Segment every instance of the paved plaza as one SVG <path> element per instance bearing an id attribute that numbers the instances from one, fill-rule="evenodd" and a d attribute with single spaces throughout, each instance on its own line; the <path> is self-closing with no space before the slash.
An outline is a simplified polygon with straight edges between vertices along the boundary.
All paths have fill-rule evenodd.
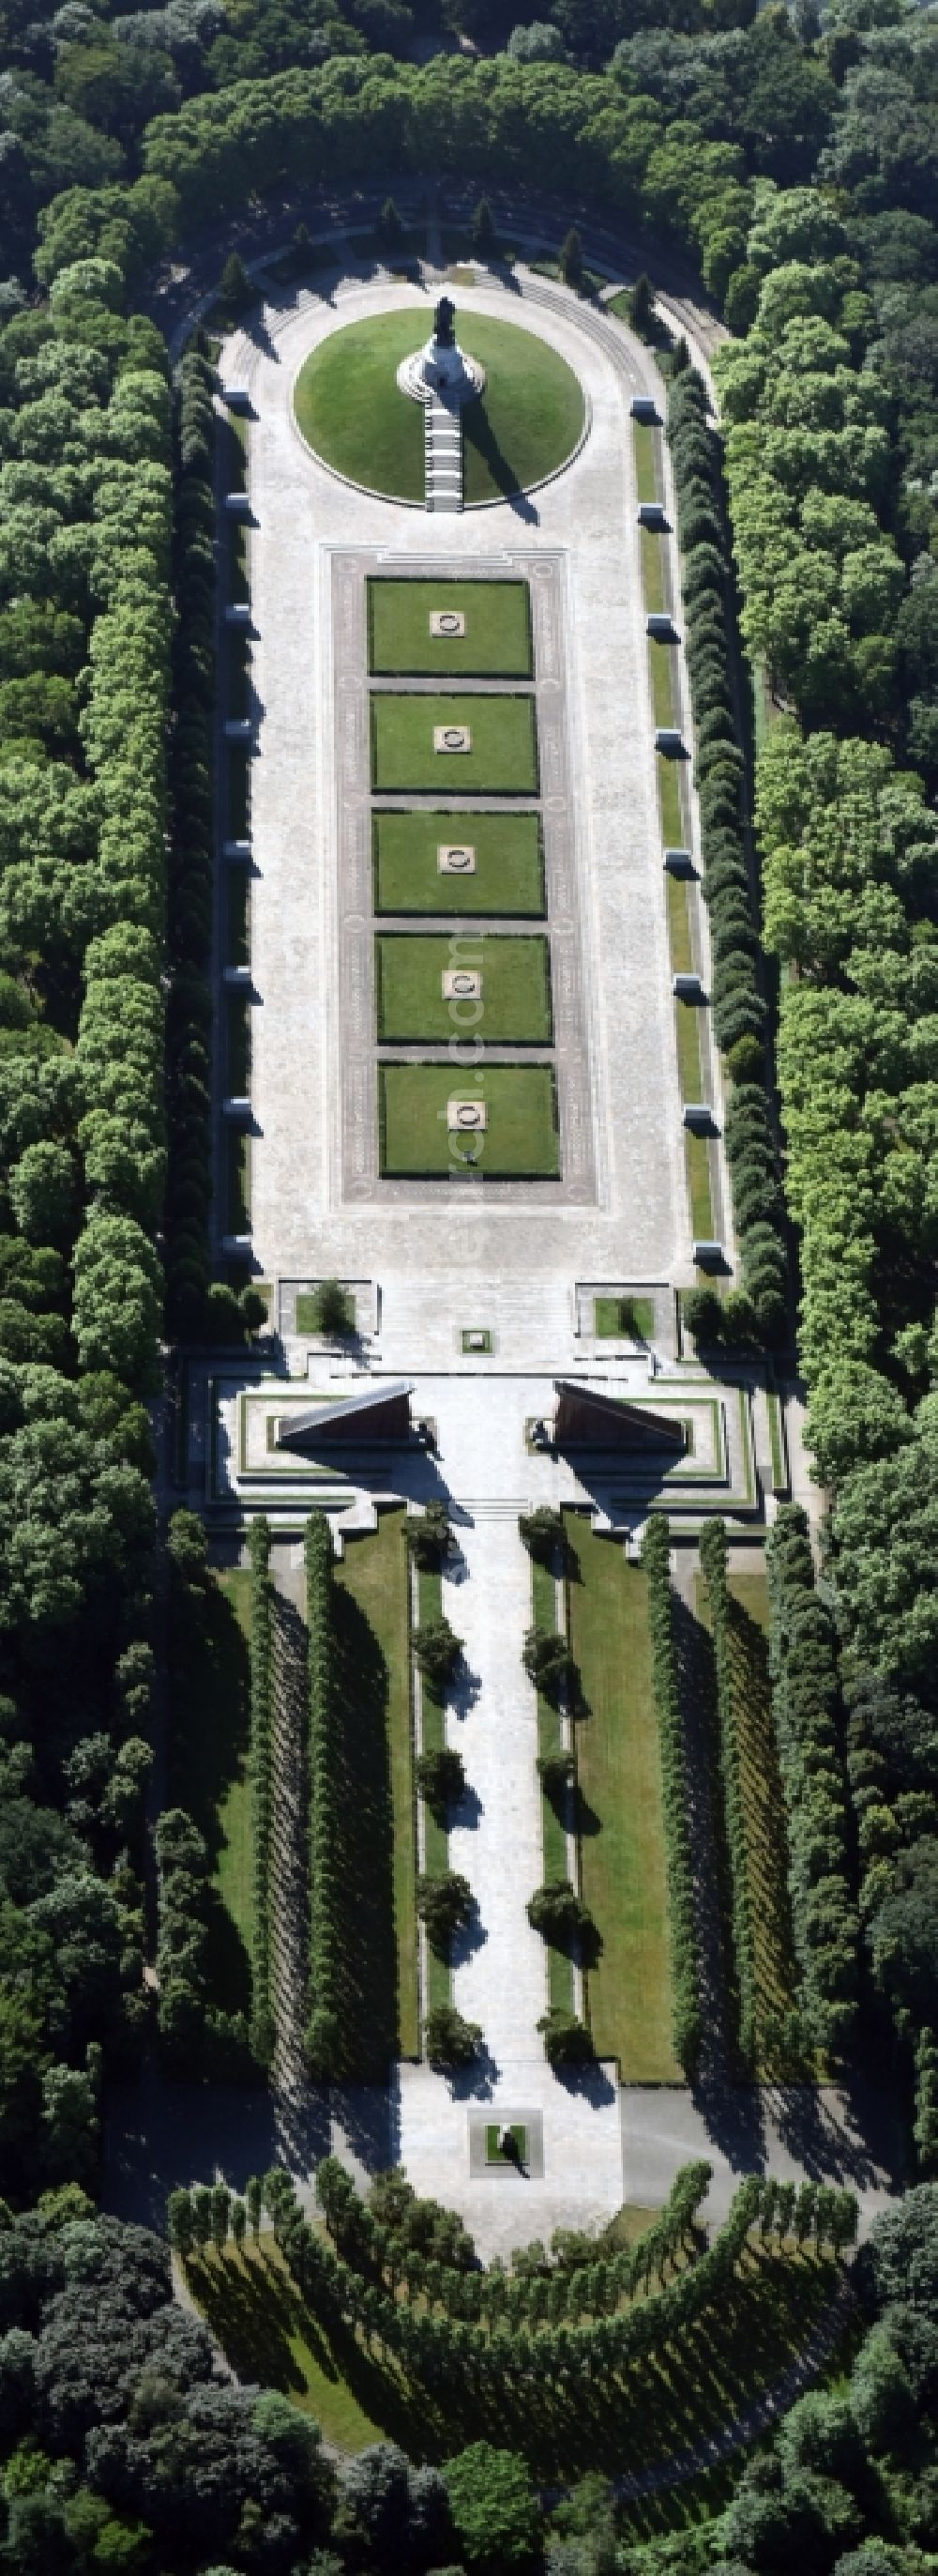
<path id="1" fill-rule="evenodd" d="M 471 1884 L 475 1916 L 454 1957 L 454 2003 L 484 2030 L 485 2055 L 466 2078 L 449 2082 L 423 2064 L 401 2065 L 380 2105 L 273 2096 L 278 2136 L 297 2169 L 331 2137 L 356 2172 L 396 2158 L 417 2187 L 461 2208 L 485 2257 L 564 2225 L 606 2221 L 626 2198 L 660 2202 L 684 2154 L 707 2152 L 708 2121 L 687 2095 L 627 2097 L 611 2064 L 562 2081 L 549 2070 L 535 2027 L 547 2004 L 546 1951 L 525 1910 L 544 1873 L 535 1694 L 520 1657 L 531 1614 L 531 1572 L 516 1517 L 535 1503 L 576 1504 L 621 1535 L 641 1528 L 650 1490 L 602 1461 L 566 1461 L 532 1444 L 531 1423 L 549 1411 L 554 1377 L 581 1373 L 603 1390 L 677 1409 L 693 1430 L 674 1517 L 698 1507 L 736 1512 L 739 1543 L 762 1528 L 771 1472 L 770 1417 L 758 1372 L 718 1391 L 681 1355 L 675 1291 L 694 1280 L 630 413 L 634 393 L 663 395 L 651 354 L 609 318 L 524 272 L 458 289 L 459 308 L 514 321 L 545 339 L 578 373 L 587 399 L 588 432 L 575 461 L 535 493 L 451 516 L 364 495 L 318 464 L 294 425 L 291 390 L 303 361 L 336 326 L 422 300 L 419 286 L 351 280 L 266 307 L 262 327 L 224 342 L 221 377 L 249 399 L 251 1248 L 254 1271 L 271 1285 L 279 1390 L 255 1370 L 197 1373 L 190 1385 L 188 1475 L 234 1532 L 244 1509 L 279 1515 L 286 1581 L 300 1582 L 302 1517 L 316 1499 L 334 1505 L 337 1529 L 369 1527 L 380 1499 L 446 1500 L 459 1548 L 444 1578 L 444 1606 L 464 1649 L 445 1729 L 463 1755 L 468 1794 L 451 1822 L 450 1862 Z M 535 808 L 545 854 L 546 915 L 532 924 L 550 943 L 560 1178 L 496 1182 L 389 1179 L 380 1175 L 374 963 L 373 911 L 369 702 L 376 689 L 432 689 L 434 681 L 368 678 L 366 581 L 384 573 L 440 576 L 525 582 L 531 600 L 539 769 Z M 370 1379 L 412 1382 L 414 1415 L 433 1424 L 434 1444 L 385 1459 L 351 1456 L 326 1475 L 272 1449 L 271 1416 Z M 353 1281 L 357 1340 L 342 1354 L 297 1329 L 302 1282 Z M 651 1348 L 596 1340 L 593 1298 L 627 1285 L 651 1302 Z M 482 2132 L 490 2120 L 519 2121 L 533 2142 L 525 2172 L 488 2169 Z M 709 985 L 706 913 L 692 888 L 693 955 Z M 722 1125 L 718 1056 L 706 1046 L 705 1093 Z M 446 789 L 455 835 L 468 839 L 472 801 Z M 715 1202 L 730 1259 L 721 1148 L 716 1149 Z M 715 2208 L 735 2167 L 731 2140 L 720 2151 Z M 443 1046 L 412 1046 L 397 1055 L 447 1061 Z M 677 668 L 677 708 L 687 734 L 687 684 Z M 660 441 L 666 505 L 674 518 L 666 444 Z M 508 1065 L 526 1051 L 506 1045 L 491 1052 Z"/>

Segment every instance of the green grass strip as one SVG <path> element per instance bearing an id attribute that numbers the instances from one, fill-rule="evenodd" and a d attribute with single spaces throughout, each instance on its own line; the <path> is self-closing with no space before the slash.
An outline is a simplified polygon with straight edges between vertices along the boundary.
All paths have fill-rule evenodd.
<path id="1" fill-rule="evenodd" d="M 642 584 L 645 608 L 648 614 L 663 614 L 667 606 L 665 586 L 664 546 L 666 541 L 663 533 L 642 526 L 640 530 L 640 549 Z"/>
<path id="2" fill-rule="evenodd" d="M 684 817 L 681 790 L 681 764 L 659 752 L 656 757 L 659 804 L 663 840 L 666 847 L 682 846 L 684 842 Z"/>
<path id="3" fill-rule="evenodd" d="M 382 1738 L 386 1742 L 393 1838 L 392 1885 L 398 2036 L 401 2055 L 414 2059 L 419 2053 L 418 1931 L 415 1898 L 416 1860 L 416 1824 L 410 1667 L 409 1560 L 403 1541 L 404 1510 L 381 1510 L 376 1532 L 348 1539 L 334 1578 L 337 1616 L 348 1624 L 354 1662 L 358 1722 L 379 1750 Z"/>
<path id="4" fill-rule="evenodd" d="M 699 1006 L 676 999 L 674 1007 L 677 1043 L 679 1082 L 682 1101 L 700 1101 L 702 1080 L 700 1037 Z"/>
<path id="5" fill-rule="evenodd" d="M 712 1241 L 714 1224 L 710 1162 L 710 1143 L 707 1137 L 688 1131 L 685 1135 L 685 1158 L 692 1230 L 695 1240 Z"/>
<path id="6" fill-rule="evenodd" d="M 652 424 L 632 420 L 632 435 L 638 500 L 640 504 L 656 502 L 660 497 L 657 458 L 658 432 Z M 617 310 L 622 299 L 612 299 L 613 310 Z"/>
<path id="7" fill-rule="evenodd" d="M 652 640 L 648 643 L 648 652 L 654 724 L 659 728 L 674 727 L 677 721 L 675 705 L 674 676 L 674 647 Z"/>
<path id="8" fill-rule="evenodd" d="M 697 2068 L 702 2036 L 701 1997 L 702 1979 L 689 1829 L 688 1800 L 670 1568 L 670 1533 L 666 1515 L 648 1519 L 642 1547 L 642 1561 L 648 1587 L 652 1690 L 659 1728 L 670 1937 L 674 2052 L 688 2079 Z"/>

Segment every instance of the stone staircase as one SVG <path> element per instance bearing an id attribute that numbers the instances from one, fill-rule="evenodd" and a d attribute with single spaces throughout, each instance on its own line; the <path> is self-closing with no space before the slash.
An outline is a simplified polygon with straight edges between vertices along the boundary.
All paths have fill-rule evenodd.
<path id="1" fill-rule="evenodd" d="M 435 399 L 425 404 L 425 498 L 427 511 L 460 514 L 463 508 L 463 466 L 461 418 L 458 410 L 451 410 Z"/>

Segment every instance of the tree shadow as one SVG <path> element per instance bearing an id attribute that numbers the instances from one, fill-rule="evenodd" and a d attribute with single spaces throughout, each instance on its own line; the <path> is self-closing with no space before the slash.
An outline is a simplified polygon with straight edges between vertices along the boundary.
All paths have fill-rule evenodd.
<path id="1" fill-rule="evenodd" d="M 222 1817 L 226 1801 L 238 1787 L 246 1790 L 250 1737 L 250 1685 L 248 1643 L 232 1602 L 214 1579 L 196 1587 L 172 1578 L 168 1610 L 169 1720 L 167 1758 L 167 1802 L 187 1809 L 205 1840 L 210 1868 L 216 1872 L 226 1843 Z M 204 1907 L 207 1935 L 205 1962 L 211 2000 L 221 2011 L 250 2014 L 252 1985 L 250 1959 L 245 1939 L 215 1884 L 206 1885 Z"/>

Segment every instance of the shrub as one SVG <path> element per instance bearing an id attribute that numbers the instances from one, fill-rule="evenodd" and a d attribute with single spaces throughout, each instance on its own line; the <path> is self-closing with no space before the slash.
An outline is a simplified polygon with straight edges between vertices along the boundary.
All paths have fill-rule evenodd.
<path id="1" fill-rule="evenodd" d="M 559 1803 L 573 1783 L 575 1776 L 575 1758 L 571 1750 L 558 1749 L 537 1756 L 536 1767 L 546 1794 L 554 1803 Z"/>
<path id="2" fill-rule="evenodd" d="M 552 1941 L 566 1941 L 593 1933 L 594 1927 L 587 1907 L 568 1880 L 554 1880 L 546 1883 L 531 1896 L 526 1909 L 531 1926 Z"/>
<path id="3" fill-rule="evenodd" d="M 856 2022 L 858 1927 L 852 1892 L 849 1809 L 837 1722 L 836 1644 L 830 1614 L 817 1595 L 807 1518 L 799 1505 L 780 1506 L 766 1546 L 770 1609 L 770 1662 L 774 1721 L 788 1821 L 789 1859 L 788 1879 L 795 1947 L 801 1976 L 800 2008 L 817 2047 L 827 2055 L 841 2055 Z M 823 1782 L 823 1835 L 818 1832 Z"/>
<path id="4" fill-rule="evenodd" d="M 481 2026 L 466 2021 L 453 2006 L 437 2006 L 427 2015 L 424 2025 L 424 2037 L 427 2059 L 432 2067 L 459 2068 L 470 2066 L 478 2055 L 482 2038 Z"/>
<path id="5" fill-rule="evenodd" d="M 559 2007 L 553 2007 L 538 2020 L 537 2029 L 543 2035 L 545 2054 L 552 2067 L 583 2065 L 592 2061 L 595 2053 L 591 2034 L 585 2023 L 574 2014 Z"/>
<path id="6" fill-rule="evenodd" d="M 441 1812 L 459 1800 L 465 1790 L 465 1776 L 462 1757 L 457 1749 L 445 1746 L 436 1750 L 421 1753 L 414 1767 L 419 1792 L 434 1810 Z"/>
<path id="7" fill-rule="evenodd" d="M 548 1698 L 556 1698 L 572 1686 L 576 1668 L 572 1654 L 565 1637 L 558 1632 L 549 1632 L 533 1626 L 526 1632 L 522 1653 L 525 1670 L 541 1692 Z"/>
<path id="8" fill-rule="evenodd" d="M 528 1515 L 520 1515 L 518 1525 L 521 1538 L 534 1562 L 549 1566 L 555 1563 L 565 1544 L 563 1516 L 560 1511 L 543 1505 Z"/>
<path id="9" fill-rule="evenodd" d="M 742 1784 L 742 1753 L 730 1642 L 730 1608 L 726 1569 L 727 1549 L 725 1525 L 716 1519 L 702 1531 L 699 1553 L 709 1597 L 715 1671 L 720 1770 L 729 1865 L 732 1942 L 739 2006 L 739 2046 L 744 2061 L 752 2067 L 757 2047 L 755 1941 L 748 1868 L 745 1808 Z"/>
<path id="10" fill-rule="evenodd" d="M 421 1673 L 434 1685 L 442 1687 L 453 1673 L 460 1654 L 460 1642 L 446 1617 L 424 1623 L 415 1629 L 413 1637 L 414 1653 Z"/>
<path id="11" fill-rule="evenodd" d="M 403 1535 L 414 1564 L 421 1570 L 437 1569 L 441 1566 L 449 1552 L 452 1538 L 451 1524 L 443 1502 L 436 1499 L 427 1504 L 421 1516 L 409 1515 L 404 1520 Z"/>
<path id="12" fill-rule="evenodd" d="M 455 1934 L 466 1927 L 472 1917 L 474 1901 L 469 1882 L 459 1872 L 450 1871 L 438 1877 L 423 1874 L 418 1877 L 416 1887 L 417 1912 L 426 1929 L 431 1946 L 445 1955 Z"/>
<path id="13" fill-rule="evenodd" d="M 350 1308 L 351 1301 L 348 1290 L 337 1279 L 327 1279 L 317 1284 L 313 1296 L 314 1329 L 320 1333 L 341 1336 L 346 1335 L 353 1329 Z"/>

